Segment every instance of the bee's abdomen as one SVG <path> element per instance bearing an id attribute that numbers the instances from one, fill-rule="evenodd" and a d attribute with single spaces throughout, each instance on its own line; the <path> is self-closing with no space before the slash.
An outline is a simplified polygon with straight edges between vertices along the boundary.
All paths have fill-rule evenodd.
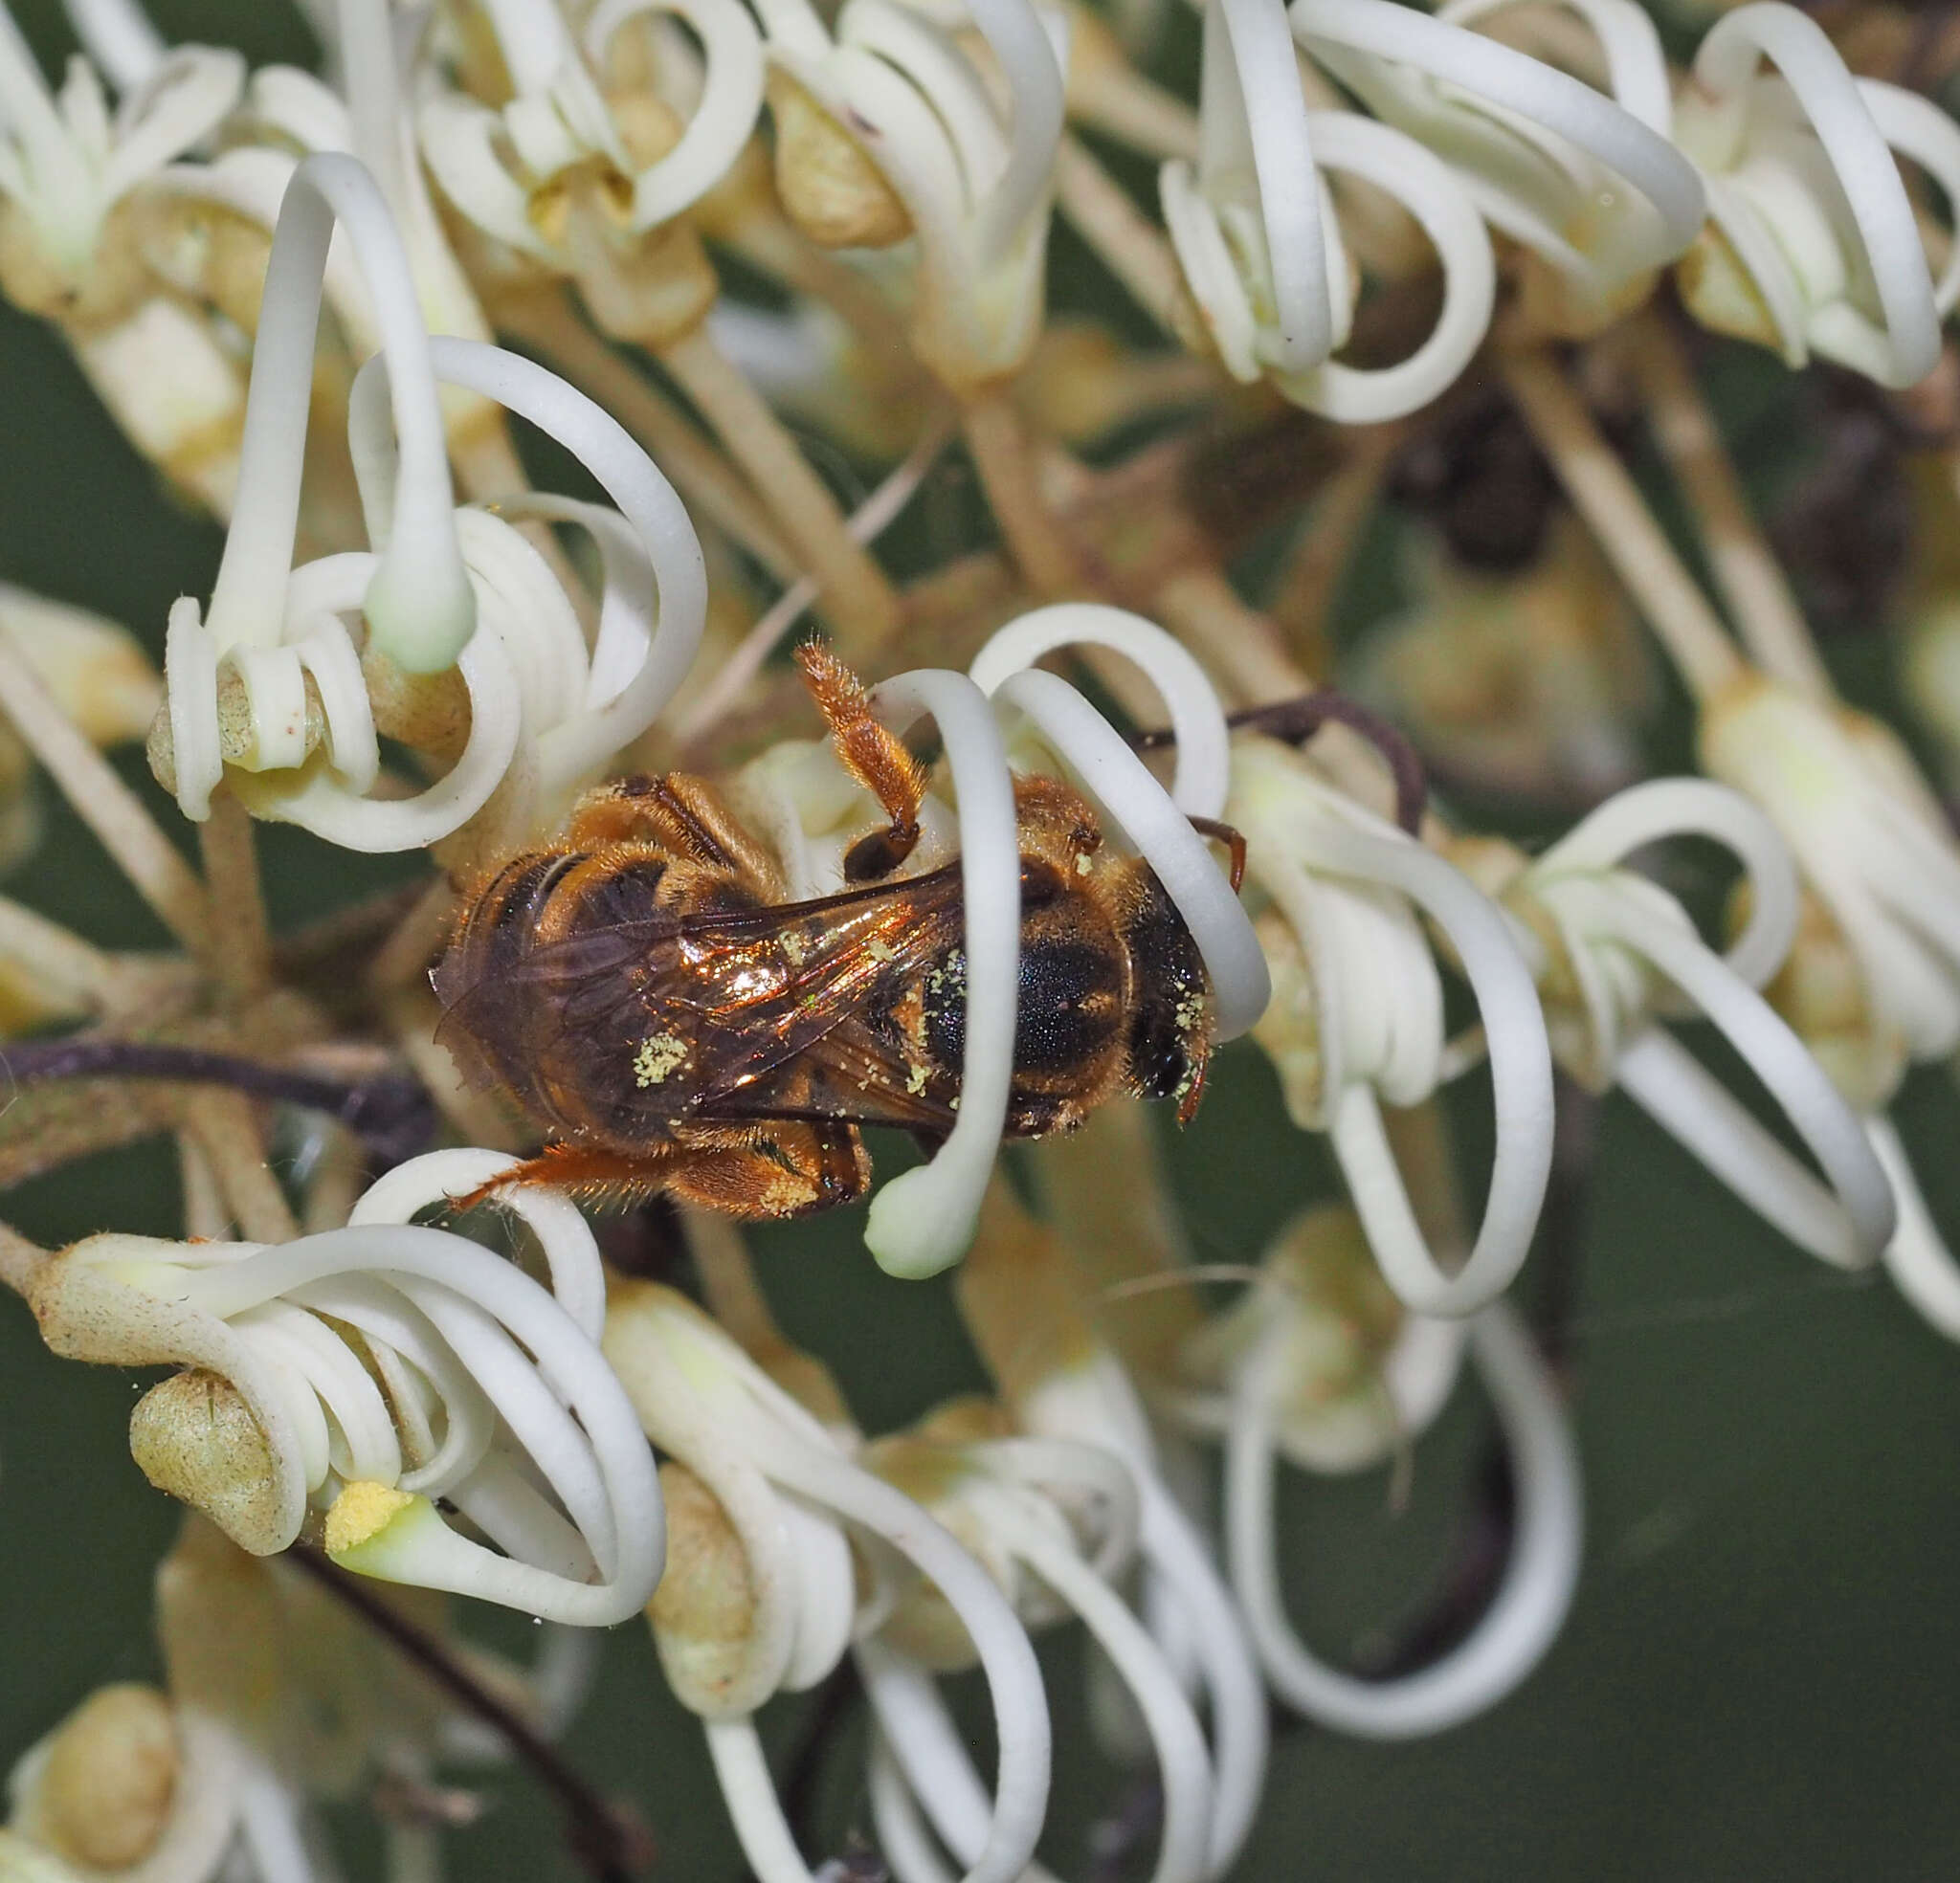
<path id="1" fill-rule="evenodd" d="M 596 970 L 601 964 L 566 962 L 562 972 L 553 970 L 572 942 L 584 956 L 589 942 L 647 917 L 665 864 L 658 858 L 631 859 L 570 851 L 525 853 L 505 864 L 474 897 L 432 980 L 446 1013 L 438 1035 L 479 1083 L 502 1084 L 530 1114 L 562 1132 L 575 1124 L 558 1081 L 545 1076 L 548 1042 L 577 1021 L 580 996 L 594 991 L 609 998 L 612 976 Z"/>
<path id="2" fill-rule="evenodd" d="M 1128 997 L 1127 964 L 1112 934 L 1102 930 L 1080 908 L 1035 912 L 1024 921 L 1019 957 L 1013 1083 L 1006 1128 L 1010 1136 L 1033 1137 L 1072 1125 L 1103 1096 L 1122 1065 Z M 962 950 L 950 950 L 923 980 L 925 1057 L 954 1074 L 963 1064 L 966 1036 L 966 982 Z"/>

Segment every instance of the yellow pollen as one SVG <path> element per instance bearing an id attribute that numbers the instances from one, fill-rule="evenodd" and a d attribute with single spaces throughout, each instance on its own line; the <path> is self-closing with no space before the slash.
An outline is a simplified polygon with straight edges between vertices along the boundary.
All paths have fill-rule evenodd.
<path id="1" fill-rule="evenodd" d="M 668 1032 L 651 1036 L 641 1041 L 634 1061 L 635 1080 L 639 1087 L 646 1088 L 660 1084 L 687 1059 L 689 1053 L 686 1045 L 678 1035 Z"/>
<path id="2" fill-rule="evenodd" d="M 324 1529 L 324 1545 L 329 1556 L 338 1556 L 366 1543 L 387 1527 L 403 1510 L 416 1501 L 411 1494 L 372 1481 L 357 1480 L 346 1484 L 327 1513 Z"/>

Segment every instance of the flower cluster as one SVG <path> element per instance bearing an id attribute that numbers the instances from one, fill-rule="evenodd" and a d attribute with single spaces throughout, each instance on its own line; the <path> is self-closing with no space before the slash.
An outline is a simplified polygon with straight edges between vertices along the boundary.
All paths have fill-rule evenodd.
<path id="1" fill-rule="evenodd" d="M 1908 1070 L 1960 1052 L 1960 843 L 1898 732 L 1842 698 L 1702 390 L 1702 360 L 1737 342 L 1860 377 L 1917 479 L 1929 541 L 1956 540 L 1947 317 L 1960 294 L 1960 125 L 1781 0 L 1726 9 L 1681 66 L 1636 0 L 1204 0 L 1189 70 L 1160 55 L 1157 8 L 977 0 L 321 0 L 319 74 L 166 43 L 135 0 L 69 0 L 78 44 L 57 87 L 0 4 L 0 295 L 54 327 L 134 451 L 225 531 L 210 595 L 165 598 L 139 632 L 0 587 L 0 860 L 25 886 L 0 902 L 1 1184 L 161 1135 L 176 1145 L 182 1212 L 34 1242 L 0 1227 L 0 1274 L 55 1356 L 162 1371 L 130 1414 L 133 1462 L 190 1513 L 157 1579 L 164 1684 L 100 1688 L 13 1765 L 0 1878 L 302 1882 L 336 1874 L 314 1805 L 362 1789 L 386 1831 L 390 1877 L 427 1877 L 475 1801 L 437 1783 L 444 1763 L 514 1750 L 554 1788 L 596 1873 L 626 1874 L 640 1845 L 554 1750 L 599 1631 L 644 1615 L 671 1692 L 700 1722 L 736 1838 L 761 1883 L 839 1876 L 772 1779 L 758 1719 L 780 1695 L 855 1686 L 868 1704 L 861 1832 L 901 1883 L 1036 1876 L 1058 1755 L 1037 1634 L 1081 1625 L 1095 1734 L 1149 1805 L 1110 1821 L 1165 1883 L 1213 1883 L 1239 1860 L 1265 1797 L 1270 1704 L 1362 1739 L 1436 1735 L 1505 1700 L 1553 1650 L 1584 1570 L 1583 1473 L 1559 1371 L 1511 1291 L 1533 1249 L 1562 1258 L 1546 1208 L 1561 1119 L 1618 1089 L 1785 1241 L 1842 1271 L 1880 1264 L 1938 1332 L 1960 1340 L 1960 1277 L 1889 1112 Z M 1363 1668 L 1303 1640 L 1277 1482 L 1388 1469 L 1393 1490 L 1467 1373 L 1489 1406 L 1506 1480 L 1503 1559 L 1478 1601 Z M 744 1228 L 868 1197 L 861 1239 L 892 1290 L 944 1274 L 990 1383 L 867 1432 L 831 1366 L 777 1325 Z M 1325 1140 L 1340 1188 L 1233 1258 L 1200 1263 L 1146 1104 L 1186 1121 L 1258 1052 L 1291 1125 Z M 77 933 L 36 909 L 43 772 L 165 925 L 167 951 Z M 422 857 L 414 884 L 275 935 L 255 827 L 298 826 L 326 884 L 338 851 Z M 1918 568 L 1907 678 L 1936 735 L 1960 750 L 1959 565 Z M 1413 598 L 1336 655 L 1331 622 L 1355 541 L 1372 518 L 1399 522 Z M 1703 777 L 1648 776 L 1641 720 L 1660 691 L 1639 616 L 1689 697 Z M 530 1668 L 470 1645 L 440 1598 L 468 1596 L 552 1625 Z M 1105 277 L 1091 315 L 1048 288 L 1055 215 Z M 1692 566 L 1626 465 L 1644 436 L 1700 541 Z M 977 1668 L 992 1711 L 991 1781 L 939 1683 Z M 1471 1110 L 1492 1149 L 1479 1175 L 1452 1143 Z M 104 756 L 144 738 L 152 793 Z"/>

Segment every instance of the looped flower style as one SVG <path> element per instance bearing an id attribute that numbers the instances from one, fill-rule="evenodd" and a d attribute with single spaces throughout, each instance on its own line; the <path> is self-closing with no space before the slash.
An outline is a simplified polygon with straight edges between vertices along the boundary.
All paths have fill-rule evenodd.
<path id="1" fill-rule="evenodd" d="M 1459 872 L 1408 835 L 1323 783 L 1307 760 L 1270 741 L 1241 737 L 1234 745 L 1234 786 L 1226 816 L 1248 839 L 1249 875 L 1273 906 L 1258 926 L 1274 969 L 1275 1003 L 1256 1034 L 1277 1062 L 1295 1123 L 1328 1132 L 1377 1258 L 1398 1296 L 1420 1314 L 1470 1314 L 1506 1288 L 1524 1260 L 1542 1203 L 1550 1162 L 1552 1108 L 1549 1049 L 1531 974 L 1503 916 Z M 1447 1275 L 1428 1249 L 1384 1132 L 1379 1100 L 1407 1107 L 1428 1097 L 1444 1074 L 1441 987 L 1416 909 L 1441 929 L 1476 993 L 1490 1045 L 1497 1141 L 1483 1221 L 1464 1267 Z"/>
<path id="2" fill-rule="evenodd" d="M 782 1815 L 750 1715 L 772 1692 L 822 1679 L 860 1627 L 876 1627 L 892 1597 L 880 1591 L 864 1622 L 854 1621 L 852 1562 L 842 1526 L 909 1562 L 952 1609 L 987 1674 L 999 1745 L 996 1801 L 970 1850 L 965 1883 L 1011 1883 L 1031 1859 L 1048 1798 L 1050 1729 L 1039 1672 L 1025 1632 L 987 1571 L 915 1501 L 845 1457 L 835 1434 L 765 1372 L 727 1333 L 682 1296 L 656 1283 L 626 1283 L 615 1289 L 604 1348 L 656 1445 L 688 1466 L 719 1506 L 695 1540 L 704 1543 L 717 1523 L 727 1540 L 719 1558 L 676 1559 L 684 1585 L 664 1594 L 653 1616 L 662 1660 L 680 1698 L 702 1716 L 709 1747 L 745 1851 L 763 1883 L 810 1883 L 810 1872 Z M 693 1603 L 710 1601 L 739 1562 L 752 1600 L 734 1638 L 711 1647 Z M 887 1573 L 882 1554 L 871 1559 L 880 1583 Z"/>
<path id="3" fill-rule="evenodd" d="M 282 519 L 289 559 L 300 457 L 288 441 L 266 437 L 261 456 L 284 447 L 285 493 L 256 485 L 235 519 L 207 622 L 188 598 L 173 608 L 167 654 L 173 785 L 186 814 L 200 815 L 231 758 L 236 787 L 256 813 L 300 824 L 352 849 L 418 848 L 453 831 L 480 810 L 518 760 L 524 767 L 530 817 L 551 824 L 612 754 L 650 725 L 683 680 L 699 645 L 707 604 L 699 542 L 671 486 L 608 413 L 541 367 L 476 341 L 428 338 L 418 321 L 357 375 L 349 401 L 350 442 L 373 551 L 324 558 L 293 571 L 274 597 L 270 537 L 255 564 L 245 548 Z M 470 702 L 466 741 L 447 775 L 409 801 L 370 799 L 380 762 L 370 676 L 343 617 L 364 612 L 372 651 L 393 653 L 382 628 L 403 614 L 390 573 L 431 531 L 456 546 L 471 615 L 481 619 L 456 657 Z M 572 451 L 622 507 L 620 516 L 526 495 L 500 507 L 505 516 L 454 509 L 439 438 L 427 440 L 438 378 L 526 417 Z M 589 656 L 574 609 L 542 558 L 506 521 L 530 514 L 581 521 L 596 535 L 606 578 L 598 642 Z M 242 721 L 226 740 L 225 671 L 243 684 L 230 711 Z M 315 158 L 343 178 L 367 179 L 348 158 Z M 262 335 L 255 379 L 278 370 Z M 268 607 L 278 610 L 273 634 L 251 624 Z M 406 390 L 390 357 L 413 356 Z M 404 402 L 417 414 L 417 430 L 402 423 Z M 320 718 L 310 728 L 309 685 Z M 440 521 L 424 513 L 439 498 Z"/>
<path id="4" fill-rule="evenodd" d="M 444 336 L 429 343 L 433 369 L 441 383 L 466 388 L 526 419 L 571 453 L 612 497 L 618 511 L 545 494 L 523 493 L 496 504 L 497 516 L 512 523 L 529 519 L 577 523 L 590 535 L 601 559 L 603 587 L 596 638 L 589 655 L 574 615 L 559 608 L 569 631 L 552 635 L 518 606 L 495 618 L 506 653 L 524 678 L 524 734 L 533 742 L 542 821 L 548 828 L 611 758 L 652 725 L 686 678 L 700 647 L 707 611 L 706 574 L 699 540 L 680 499 L 657 467 L 602 408 L 546 370 L 506 350 Z M 357 377 L 350 402 L 350 436 L 372 539 L 385 555 L 397 466 L 385 435 L 387 367 L 379 355 Z"/>
<path id="5" fill-rule="evenodd" d="M 176 793 L 187 815 L 202 820 L 223 767 L 212 715 L 217 663 L 237 649 L 250 658 L 280 649 L 288 608 L 315 342 L 329 238 L 337 221 L 345 224 L 371 285 L 390 361 L 394 421 L 406 468 L 397 487 L 392 553 L 375 558 L 360 599 L 374 648 L 411 674 L 437 673 L 454 663 L 476 633 L 476 604 L 457 540 L 444 431 L 423 326 L 401 240 L 372 177 L 357 160 L 333 154 L 310 157 L 292 174 L 273 243 L 245 422 L 239 500 L 207 614 L 187 597 L 172 608 L 166 664 L 178 764 Z M 296 650 L 259 665 L 272 697 L 253 702 L 249 751 L 275 765 L 297 764 L 296 742 L 303 738 L 303 687 Z"/>
<path id="6" fill-rule="evenodd" d="M 1146 1406 L 1118 1354 L 1097 1330 L 1069 1270 L 1061 1236 L 1020 1210 L 998 1182 L 990 1195 L 980 1239 L 958 1274 L 961 1313 L 1022 1432 L 1096 1447 L 1123 1462 L 1138 1501 L 1136 1550 L 1142 1572 L 1142 1611 L 1150 1634 L 1188 1687 L 1201 1690 L 1211 1722 L 1212 1801 L 1205 1875 L 1217 1876 L 1231 1868 L 1251 1831 L 1265 1774 L 1268 1744 L 1267 1703 L 1251 1646 L 1199 1528 L 1166 1483 Z M 888 1835 L 903 1836 L 910 1796 L 893 1763 L 884 1783 L 873 1765 L 874 1803 Z"/>
<path id="7" fill-rule="evenodd" d="M 1241 1608 L 1272 1685 L 1290 1706 L 1323 1725 L 1362 1738 L 1398 1740 L 1446 1730 L 1498 1704 L 1535 1670 L 1562 1628 L 1577 1582 L 1584 1537 L 1577 1450 L 1553 1380 L 1516 1312 L 1502 1302 L 1453 1324 L 1406 1320 L 1376 1276 L 1364 1243 L 1342 1212 L 1306 1218 L 1280 1239 L 1266 1257 L 1267 1276 L 1244 1301 L 1185 1346 L 1181 1362 L 1214 1392 L 1170 1403 L 1200 1429 L 1226 1435 L 1225 1528 L 1227 1562 Z M 1284 1611 L 1273 1519 L 1275 1450 L 1307 1471 L 1354 1470 L 1374 1462 L 1418 1434 L 1448 1399 L 1464 1343 L 1493 1403 L 1509 1454 L 1517 1498 L 1516 1526 L 1503 1584 L 1468 1637 L 1420 1673 L 1374 1682 L 1329 1668 L 1302 1644 Z"/>
<path id="8" fill-rule="evenodd" d="M 972 663 L 971 676 L 1002 709 L 1025 719 L 1115 830 L 1134 846 L 1183 918 L 1202 957 L 1216 1007 L 1217 1038 L 1229 1041 L 1250 1029 L 1267 1006 L 1271 981 L 1243 907 L 1189 820 L 1217 818 L 1225 809 L 1229 734 L 1221 709 L 1197 662 L 1165 631 L 1127 610 L 1089 604 L 1061 604 L 1026 614 L 997 632 Z M 1101 646 L 1127 656 L 1151 679 L 1170 718 L 1180 747 L 1172 790 L 1168 795 L 1123 739 L 1076 689 L 1032 666 L 1041 656 L 1073 645 Z"/>
<path id="9" fill-rule="evenodd" d="M 1774 347 L 1792 368 L 1803 366 L 1814 351 L 1891 387 L 1912 386 L 1932 371 L 1940 353 L 1939 325 L 1960 299 L 1960 250 L 1949 255 L 1936 283 L 1931 276 L 1913 206 L 1893 164 L 1894 151 L 1919 165 L 1939 186 L 1951 220 L 1960 207 L 1960 127 L 1927 100 L 1897 86 L 1853 76 L 1816 21 L 1779 0 L 1759 0 L 1724 15 L 1703 39 L 1676 116 L 1676 142 L 1700 166 L 1707 191 L 1710 228 L 1682 268 L 1684 300 L 1704 323 Z"/>
<path id="10" fill-rule="evenodd" d="M 1142 1716 L 1159 1764 L 1166 1804 L 1153 1883 L 1209 1876 L 1214 1790 L 1203 1732 L 1165 1656 L 1109 1582 L 1127 1561 L 1137 1537 L 1137 1491 L 1123 1463 L 1101 1448 L 1063 1440 L 985 1436 L 989 1408 L 954 1405 L 925 1422 L 917 1432 L 877 1442 L 865 1451 L 866 1465 L 911 1494 L 986 1563 L 1030 1627 L 1078 1615 L 1114 1665 Z M 945 1872 L 904 1858 L 921 1842 L 913 1798 L 924 1803 L 937 1834 L 965 1860 L 978 1848 L 983 1795 L 927 1669 L 963 1666 L 972 1650 L 947 1629 L 932 1602 L 917 1614 L 917 1599 L 902 1595 L 890 1621 L 858 1655 L 883 1745 L 902 1785 L 873 1768 L 874 1812 L 907 1883 Z M 1077 1534 L 1086 1493 L 1098 1519 L 1086 1540 Z"/>
<path id="11" fill-rule="evenodd" d="M 59 1352 L 126 1364 L 174 1362 L 195 1368 L 154 1390 L 137 1412 L 131 1441 L 148 1475 L 202 1508 L 254 1554 L 273 1554 L 294 1541 L 309 1506 L 324 1513 L 325 1549 L 339 1565 L 372 1577 L 468 1594 L 579 1626 L 611 1626 L 641 1608 L 658 1579 L 662 1546 L 660 1499 L 651 1459 L 628 1401 L 597 1352 L 604 1291 L 590 1231 L 567 1201 L 519 1190 L 508 1201 L 545 1249 L 553 1293 L 462 1236 L 408 1223 L 414 1210 L 488 1182 L 514 1161 L 490 1152 L 434 1153 L 399 1167 L 357 1204 L 348 1227 L 281 1244 L 166 1242 L 110 1233 L 75 1246 L 34 1298 L 45 1340 Z M 436 1499 L 450 1503 L 504 1553 L 464 1537 L 438 1514 Z"/>
<path id="12" fill-rule="evenodd" d="M 979 70 L 947 29 L 925 13 L 888 0 L 846 0 L 833 33 L 807 0 L 760 0 L 769 60 L 799 91 L 777 94 L 778 171 L 790 212 L 817 241 L 888 246 L 910 234 L 917 243 L 911 321 L 914 348 L 954 389 L 975 389 L 1014 370 L 1032 347 L 1041 321 L 1051 174 L 1064 116 L 1060 66 L 1047 27 L 1028 0 L 977 0 L 969 13 L 996 61 L 1011 103 L 1003 112 Z M 890 191 L 883 203 L 866 176 L 842 179 L 833 199 L 819 191 L 841 168 L 832 151 L 840 139 Z"/>
<path id="13" fill-rule="evenodd" d="M 559 271 L 571 265 L 566 189 L 571 173 L 594 167 L 613 179 L 625 200 L 610 211 L 627 235 L 643 235 L 678 216 L 720 182 L 747 142 L 762 105 L 765 69 L 759 33 L 739 0 L 605 0 L 588 12 L 582 36 L 548 0 L 506 0 L 484 9 L 515 95 L 496 109 L 449 87 L 430 86 L 419 104 L 418 124 L 424 154 L 444 193 L 477 228 L 515 254 Z M 680 20 L 700 38 L 702 66 L 685 75 L 696 94 L 692 114 L 678 127 L 662 99 L 623 93 L 615 106 L 603 79 L 616 38 L 633 24 L 667 16 Z"/>
<path id="14" fill-rule="evenodd" d="M 1441 161 L 1400 131 L 1350 113 L 1306 110 L 1278 0 L 1212 0 L 1205 16 L 1204 82 L 1197 164 L 1172 159 L 1161 169 L 1160 191 L 1166 226 L 1226 369 L 1243 383 L 1266 375 L 1293 402 L 1343 423 L 1377 422 L 1416 410 L 1455 381 L 1486 333 L 1494 303 L 1496 274 L 1491 249 L 1475 206 Z M 1434 330 L 1407 359 L 1391 367 L 1354 368 L 1327 358 L 1347 341 L 1356 289 L 1333 209 L 1317 166 L 1362 177 L 1409 209 L 1437 252 L 1444 298 Z"/>
<path id="15" fill-rule="evenodd" d="M 1652 22 L 1632 0 L 1592 0 L 1573 7 L 1597 37 L 1607 71 L 1609 94 L 1470 28 L 1505 6 L 1508 0 L 1459 0 L 1431 15 L 1383 0 L 1293 0 L 1288 19 L 1303 49 L 1376 114 L 1441 158 L 1491 225 L 1557 269 L 1590 304 L 1607 308 L 1637 287 L 1643 274 L 1685 251 L 1703 224 L 1705 198 L 1694 169 L 1671 144 L 1666 70 Z"/>
<path id="16" fill-rule="evenodd" d="M 1800 1247 L 1838 1266 L 1860 1268 L 1875 1259 L 1892 1232 L 1895 1213 L 1888 1185 L 1853 1114 L 1792 1030 L 1756 991 L 1781 964 L 1797 928 L 1798 894 L 1794 868 L 1772 825 L 1743 798 L 1699 780 L 1661 780 L 1632 787 L 1609 801 L 1536 861 L 1505 893 L 1506 903 L 1554 942 L 1545 974 L 1555 1045 L 1562 1064 L 1595 1091 L 1616 1082 L 1730 1187 Z M 1745 866 L 1749 920 L 1725 958 L 1703 944 L 1684 910 L 1664 890 L 1620 866 L 1629 852 L 1670 835 L 1706 835 L 1732 851 Z M 1662 990 L 1673 990 L 1720 1030 L 1758 1076 L 1822 1167 L 1827 1190 L 1663 1028 L 1648 1024 L 1654 1010 L 1669 1011 Z"/>

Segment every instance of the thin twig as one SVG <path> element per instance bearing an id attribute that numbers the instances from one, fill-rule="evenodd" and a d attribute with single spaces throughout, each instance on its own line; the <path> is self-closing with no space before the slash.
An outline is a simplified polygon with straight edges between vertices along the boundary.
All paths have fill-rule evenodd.
<path id="1" fill-rule="evenodd" d="M 815 580 L 805 574 L 782 593 L 720 666 L 694 700 L 676 736 L 684 745 L 704 738 L 723 718 L 799 618 L 818 598 Z M 870 543 L 904 510 L 951 436 L 954 420 L 949 411 L 932 417 L 906 456 L 852 514 L 846 526 L 855 541 Z"/>
<path id="2" fill-rule="evenodd" d="M 636 1815 L 604 1798 L 522 1717 L 478 1681 L 436 1640 L 316 1552 L 301 1543 L 288 1550 L 284 1558 L 385 1638 L 464 1710 L 504 1739 L 514 1755 L 557 1800 L 565 1813 L 568 1844 L 578 1860 L 601 1883 L 626 1883 L 651 1867 L 654 1857 L 651 1834 Z"/>
<path id="3" fill-rule="evenodd" d="M 968 446 L 1003 541 L 1030 586 L 1041 596 L 1052 599 L 1083 595 L 1089 589 L 1081 561 L 1041 495 L 1035 458 L 1021 416 L 1005 390 L 994 390 L 966 405 L 962 415 Z"/>
<path id="4" fill-rule="evenodd" d="M 881 633 L 900 617 L 899 597 L 878 563 L 849 535 L 838 504 L 765 401 L 702 325 L 657 348 L 657 357 L 708 421 L 768 504 L 819 586 L 823 609 L 847 653 Z"/>

